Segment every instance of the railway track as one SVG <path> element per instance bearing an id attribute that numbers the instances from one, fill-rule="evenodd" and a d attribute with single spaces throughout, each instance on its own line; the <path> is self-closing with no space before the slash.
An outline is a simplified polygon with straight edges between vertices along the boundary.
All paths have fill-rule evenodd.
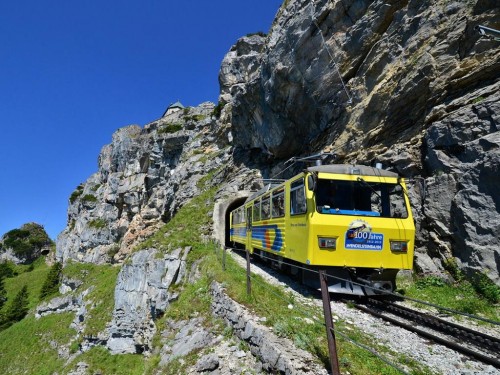
<path id="1" fill-rule="evenodd" d="M 384 300 L 369 299 L 364 303 L 353 303 L 354 307 L 369 314 L 377 317 L 415 333 L 432 341 L 445 346 L 453 350 L 500 369 L 500 339 L 474 330 L 419 311 L 415 310 Z M 344 301 L 351 304 L 353 301 Z"/>
<path id="2" fill-rule="evenodd" d="M 424 313 L 393 303 L 387 299 L 373 299 L 365 300 L 361 303 L 357 300 L 338 298 L 333 297 L 332 302 L 336 301 L 354 307 L 371 315 L 385 320 L 398 327 L 414 332 L 418 335 L 443 346 L 474 359 L 476 361 L 485 365 L 490 365 L 500 370 L 500 338 L 491 336 L 447 321 L 436 317 L 428 313 Z M 283 275 L 283 272 L 279 271 L 268 264 L 261 262 L 261 258 L 257 258 L 259 261 L 252 264 L 258 266 L 251 271 L 263 275 L 270 275 L 270 279 L 274 278 L 279 279 L 279 275 Z M 321 295 L 317 289 L 300 284 L 302 288 L 307 289 L 308 297 L 316 296 L 318 302 L 321 301 Z M 239 262 L 243 267 L 245 263 L 242 249 L 228 248 L 230 250 L 236 250 L 239 256 L 234 259 L 244 260 Z M 289 285 L 295 282 L 288 278 L 285 282 Z M 273 261 L 271 257 L 266 260 Z M 303 294 L 303 291 L 298 293 Z"/>

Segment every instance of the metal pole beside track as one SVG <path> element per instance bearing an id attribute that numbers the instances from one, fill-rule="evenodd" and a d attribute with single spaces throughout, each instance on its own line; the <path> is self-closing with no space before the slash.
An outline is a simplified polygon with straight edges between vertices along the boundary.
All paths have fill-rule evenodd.
<path id="1" fill-rule="evenodd" d="M 226 269 L 226 248 L 224 245 L 223 249 L 222 264 L 222 268 L 224 272 Z"/>
<path id="2" fill-rule="evenodd" d="M 339 365 L 338 361 L 335 338 L 334 328 L 331 310 L 330 296 L 328 291 L 326 271 L 322 270 L 319 270 L 319 274 L 324 314 L 327 335 L 328 347 L 331 365 L 332 375 L 340 375 Z"/>
<path id="3" fill-rule="evenodd" d="M 248 249 L 246 249 L 247 270 L 247 295 L 251 296 L 251 282 L 250 265 L 250 254 Z"/>

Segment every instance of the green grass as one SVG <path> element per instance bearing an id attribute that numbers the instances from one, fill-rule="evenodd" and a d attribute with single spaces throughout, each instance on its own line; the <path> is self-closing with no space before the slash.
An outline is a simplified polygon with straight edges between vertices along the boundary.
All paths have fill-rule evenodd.
<path id="1" fill-rule="evenodd" d="M 28 299 L 29 303 L 28 305 L 29 309 L 33 309 L 37 305 L 40 300 L 39 298 L 41 289 L 44 281 L 49 273 L 50 267 L 45 264 L 45 257 L 40 257 L 31 265 L 14 265 L 13 268 L 18 275 L 14 277 L 5 279 L 5 288 L 7 292 L 7 301 L 1 311 L 5 311 L 9 304 L 17 293 L 21 290 L 24 285 L 27 285 L 28 289 Z"/>
<path id="2" fill-rule="evenodd" d="M 69 327 L 75 317 L 74 313 L 52 314 L 36 320 L 31 312 L 28 317 L 0 332 L 0 374 L 29 374 L 46 375 L 58 373 L 66 374 L 75 369 L 80 361 L 89 364 L 88 374 L 153 374 L 159 359 L 154 356 L 147 358 L 141 355 L 111 355 L 104 347 L 95 347 L 87 352 L 79 354 L 69 363 L 58 355 L 58 348 L 67 347 L 72 355 L 79 351 L 78 345 L 82 338 L 76 339 L 76 331 Z M 91 289 L 85 300 L 87 307 L 86 326 L 83 336 L 95 336 L 106 328 L 106 324 L 111 320 L 114 303 L 114 291 L 119 268 L 108 265 L 100 265 L 76 263 L 69 263 L 63 270 L 64 276 L 84 281 L 74 293 L 79 294 L 84 290 Z M 30 307 L 37 306 L 41 287 L 49 271 L 42 258 L 36 262 L 33 271 L 27 273 L 28 266 L 14 266 L 18 276 L 6 279 L 8 295 L 13 296 L 26 283 L 29 289 Z"/>
<path id="3" fill-rule="evenodd" d="M 73 262 L 66 265 L 62 273 L 69 278 L 81 280 L 84 283 L 77 289 L 76 294 L 90 288 L 90 291 L 85 298 L 86 301 L 93 301 L 87 307 L 87 311 L 86 324 L 84 334 L 86 336 L 95 336 L 105 329 L 107 323 L 111 321 L 114 304 L 114 292 L 118 273 L 120 269 L 109 265 L 98 265 L 86 263 L 79 263 Z"/>
<path id="4" fill-rule="evenodd" d="M 12 375 L 19 374 L 29 374 L 46 375 L 53 374 L 61 370 L 65 360 L 58 356 L 57 348 L 63 345 L 67 345 L 76 332 L 69 327 L 71 322 L 74 318 L 74 313 L 66 313 L 62 314 L 55 314 L 44 317 L 37 320 L 32 315 L 13 325 L 0 333 L 0 373 Z"/>
<path id="5" fill-rule="evenodd" d="M 185 286 L 178 300 L 172 303 L 162 319 L 186 320 L 196 316 L 203 316 L 206 324 L 218 333 L 224 335 L 226 327 L 211 315 L 209 289 L 211 282 L 215 280 L 224 285 L 229 296 L 245 306 L 256 315 L 266 318 L 265 324 L 273 329 L 274 333 L 281 337 L 285 337 L 293 341 L 296 346 L 312 353 L 326 368 L 330 367 L 322 309 L 315 307 L 299 305 L 292 295 L 287 293 L 280 287 L 269 285 L 258 275 L 252 275 L 252 294 L 247 296 L 246 287 L 246 271 L 237 264 L 230 256 L 226 256 L 226 271 L 222 271 L 220 250 L 212 243 L 195 245 L 188 258 L 189 263 L 202 259 L 200 266 L 201 277 L 197 282 Z M 342 372 L 348 371 L 353 374 L 399 374 L 399 371 L 389 366 L 365 350 L 354 345 L 338 336 L 337 341 L 338 353 Z M 424 366 L 383 346 L 377 346 L 376 350 L 387 358 L 392 358 L 394 363 L 404 363 L 413 369 L 412 374 L 428 374 L 432 373 Z M 335 328 L 355 341 L 373 348 L 375 341 L 373 337 L 364 335 L 361 330 L 342 321 L 338 321 Z M 182 362 L 174 361 L 171 369 L 184 369 Z M 159 339 L 154 346 L 159 347 Z M 305 322 L 306 317 L 313 321 Z M 290 303 L 293 307 L 289 310 Z"/>
<path id="6" fill-rule="evenodd" d="M 225 166 L 221 166 L 221 167 L 215 169 L 210 171 L 210 172 L 199 180 L 197 181 L 196 186 L 199 188 L 203 188 L 201 187 L 205 186 L 211 182 L 209 181 L 212 181 L 215 175 L 221 171 L 224 167 Z M 208 160 L 208 156 L 206 159 Z M 216 155 L 212 156 L 215 157 L 215 156 Z M 216 154 L 218 153 L 213 153 Z"/>
<path id="7" fill-rule="evenodd" d="M 191 120 L 197 122 L 204 120 L 208 116 L 201 114 L 197 114 L 193 115 L 185 116 L 184 119 L 185 121 L 189 121 Z"/>
<path id="8" fill-rule="evenodd" d="M 263 279 L 256 275 L 252 276 L 252 293 L 249 297 L 246 292 L 246 272 L 230 258 L 226 258 L 228 262 L 226 266 L 227 272 L 221 271 L 216 278 L 226 286 L 228 294 L 234 299 L 244 305 L 259 316 L 266 317 L 266 325 L 272 327 L 275 334 L 292 340 L 296 346 L 313 354 L 329 370 L 330 364 L 322 308 L 300 305 L 294 300 L 293 296 L 284 292 L 282 288 L 267 284 Z M 364 349 L 352 344 L 338 335 L 336 340 L 341 373 L 349 372 L 353 374 L 399 374 L 399 371 L 389 366 Z M 411 366 L 414 374 L 430 373 L 425 367 L 384 347 L 374 345 L 376 342 L 373 337 L 363 334 L 362 329 L 348 324 L 340 319 L 335 325 L 335 329 L 357 342 L 369 347 L 373 347 L 386 358 L 394 358 L 393 362 L 397 363 L 401 360 Z M 217 269 L 215 265 L 210 265 L 211 270 Z M 289 304 L 293 306 L 292 310 L 288 308 Z M 312 320 L 307 322 L 305 318 Z"/>
<path id="9" fill-rule="evenodd" d="M 209 214 L 213 208 L 214 201 L 215 187 L 203 192 L 184 205 L 170 221 L 164 226 L 153 236 L 141 244 L 137 249 L 142 249 L 154 247 L 165 252 L 181 247 L 195 245 L 202 242 L 202 236 L 209 234 L 210 226 L 212 219 Z"/>
<path id="10" fill-rule="evenodd" d="M 66 368 L 64 373 L 67 373 L 76 368 L 77 363 L 84 361 L 88 366 L 86 373 L 91 374 L 122 375 L 124 374 L 131 375 L 143 375 L 147 366 L 147 360 L 141 355 L 130 354 L 124 355 L 111 355 L 105 347 L 97 346 L 79 356 L 68 366 Z"/>
<path id="11" fill-rule="evenodd" d="M 398 284 L 405 296 L 426 301 L 446 308 L 456 310 L 464 313 L 477 315 L 491 320 L 500 321 L 500 311 L 498 303 L 495 304 L 476 292 L 476 288 L 471 283 L 465 279 L 459 282 L 452 284 L 446 282 L 434 276 L 427 276 L 429 277 L 417 278 L 414 280 L 406 277 L 404 278 L 398 277 Z M 419 307 L 425 308 L 425 305 L 418 304 Z"/>

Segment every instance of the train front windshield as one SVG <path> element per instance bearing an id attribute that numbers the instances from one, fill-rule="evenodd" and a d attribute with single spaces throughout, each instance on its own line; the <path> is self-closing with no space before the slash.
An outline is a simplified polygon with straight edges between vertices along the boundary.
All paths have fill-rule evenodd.
<path id="1" fill-rule="evenodd" d="M 403 187 L 399 184 L 380 183 L 368 182 L 360 177 L 355 181 L 320 179 L 317 180 L 316 197 L 316 208 L 318 212 L 324 214 L 369 216 L 391 218 L 408 218 L 408 209 L 404 197 L 405 193 Z"/>

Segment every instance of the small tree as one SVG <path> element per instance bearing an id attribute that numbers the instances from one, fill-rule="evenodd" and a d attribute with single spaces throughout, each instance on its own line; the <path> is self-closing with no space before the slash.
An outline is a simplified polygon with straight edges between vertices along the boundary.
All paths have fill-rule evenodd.
<path id="1" fill-rule="evenodd" d="M 0 278 L 6 278 L 13 277 L 17 275 L 17 273 L 13 268 L 11 264 L 7 262 L 0 262 Z"/>
<path id="2" fill-rule="evenodd" d="M 9 323 L 13 323 L 21 320 L 25 317 L 28 312 L 28 292 L 27 285 L 24 285 L 22 289 L 18 292 L 12 301 L 5 314 L 5 320 Z"/>
<path id="3" fill-rule="evenodd" d="M 40 300 L 47 296 L 57 293 L 59 287 L 62 269 L 62 265 L 60 262 L 56 262 L 51 268 L 45 280 L 40 292 Z"/>

